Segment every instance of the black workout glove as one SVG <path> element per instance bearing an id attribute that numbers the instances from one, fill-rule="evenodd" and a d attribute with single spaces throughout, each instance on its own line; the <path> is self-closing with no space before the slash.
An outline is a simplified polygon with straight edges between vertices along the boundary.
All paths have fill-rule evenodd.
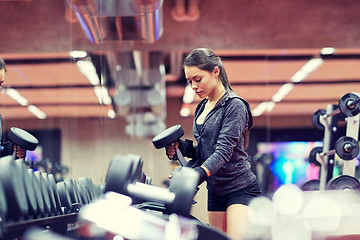
<path id="1" fill-rule="evenodd" d="M 203 182 L 207 180 L 208 177 L 206 172 L 203 168 L 199 167 L 195 167 L 194 170 L 196 170 L 199 174 L 199 178 L 198 185 L 202 184 Z"/>

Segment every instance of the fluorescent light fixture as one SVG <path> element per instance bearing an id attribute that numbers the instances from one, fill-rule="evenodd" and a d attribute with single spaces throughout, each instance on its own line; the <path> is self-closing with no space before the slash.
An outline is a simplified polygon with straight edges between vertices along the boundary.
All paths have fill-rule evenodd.
<path id="1" fill-rule="evenodd" d="M 108 117 L 111 119 L 115 119 L 116 118 L 116 114 L 114 110 L 113 109 L 109 109 L 111 110 L 108 110 Z"/>
<path id="2" fill-rule="evenodd" d="M 78 66 L 80 71 L 88 80 L 91 85 L 95 86 L 100 84 L 100 81 L 95 68 L 92 62 L 87 60 L 79 60 L 81 61 L 77 61 L 77 66 Z"/>
<path id="3" fill-rule="evenodd" d="M 320 52 L 322 56 L 323 55 L 333 55 L 335 53 L 336 49 L 332 47 L 325 47 L 323 48 L 322 48 Z"/>
<path id="4" fill-rule="evenodd" d="M 301 70 L 307 72 L 305 73 L 310 73 L 317 69 L 318 67 L 322 65 L 324 60 L 321 58 L 313 58 L 309 60 L 301 69 Z"/>
<path id="5" fill-rule="evenodd" d="M 83 51 L 80 51 L 76 50 L 74 51 L 70 51 L 70 56 L 73 58 L 83 58 L 87 57 L 87 52 Z"/>
<path id="6" fill-rule="evenodd" d="M 252 112 L 253 116 L 255 117 L 259 116 L 265 112 L 265 111 L 269 112 L 275 107 L 276 103 L 271 101 L 267 101 L 265 102 L 261 102 Z"/>
<path id="7" fill-rule="evenodd" d="M 102 104 L 106 105 L 110 105 L 111 103 L 111 99 L 109 95 L 108 90 L 103 86 L 94 86 L 94 91 L 99 103 Z"/>
<path id="8" fill-rule="evenodd" d="M 183 98 L 183 102 L 186 103 L 192 103 L 194 101 L 195 95 L 194 91 L 193 90 L 190 85 L 187 85 L 185 88 Z"/>
<path id="9" fill-rule="evenodd" d="M 308 74 L 308 73 L 305 72 L 301 70 L 300 70 L 294 74 L 291 78 L 291 82 L 296 82 L 294 83 L 300 82 L 306 78 Z"/>
<path id="10" fill-rule="evenodd" d="M 291 77 L 291 82 L 300 82 L 304 80 L 309 74 L 315 70 L 321 65 L 323 64 L 323 59 L 321 58 L 312 58 L 297 72 Z"/>
<path id="11" fill-rule="evenodd" d="M 30 112 L 34 114 L 37 118 L 41 119 L 45 119 L 47 117 L 46 113 L 42 111 L 34 105 L 30 105 L 27 107 Z"/>
<path id="12" fill-rule="evenodd" d="M 294 88 L 294 84 L 290 83 L 285 83 L 287 84 L 282 85 L 279 89 L 272 97 L 272 101 L 275 102 L 279 102 Z"/>
<path id="13" fill-rule="evenodd" d="M 12 88 L 7 88 L 6 90 L 6 94 L 17 102 L 22 106 L 27 106 L 28 104 L 28 100 L 22 96 L 20 95 L 18 91 Z"/>

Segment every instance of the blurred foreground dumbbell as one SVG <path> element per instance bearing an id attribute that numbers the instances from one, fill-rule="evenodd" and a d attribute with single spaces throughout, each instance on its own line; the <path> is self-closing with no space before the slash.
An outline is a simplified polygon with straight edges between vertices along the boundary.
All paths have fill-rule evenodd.
<path id="1" fill-rule="evenodd" d="M 109 166 L 105 182 L 105 193 L 111 191 L 126 195 L 136 199 L 140 199 L 157 202 L 164 204 L 167 213 L 170 214 L 174 213 L 182 216 L 189 217 L 193 198 L 195 194 L 198 180 L 198 173 L 193 169 L 185 167 L 181 168 L 172 178 L 172 183 L 169 189 L 167 189 L 142 183 L 140 181 L 136 181 L 136 177 L 133 173 L 134 166 L 138 161 L 135 160 L 139 158 L 137 155 L 116 155 L 112 160 Z"/>
<path id="2" fill-rule="evenodd" d="M 168 215 L 163 215 L 153 214 L 147 211 L 143 211 L 131 205 L 131 198 L 124 195 L 112 192 L 108 192 L 91 204 L 85 206 L 80 210 L 78 219 L 81 226 L 85 226 L 92 231 L 82 232 L 87 234 L 85 239 L 110 239 L 105 237 L 112 234 L 117 236 L 121 239 L 137 239 L 148 240 L 169 239 L 206 240 L 210 239 L 223 240 L 229 240 L 229 238 L 222 232 L 208 225 L 195 220 L 174 214 Z"/>

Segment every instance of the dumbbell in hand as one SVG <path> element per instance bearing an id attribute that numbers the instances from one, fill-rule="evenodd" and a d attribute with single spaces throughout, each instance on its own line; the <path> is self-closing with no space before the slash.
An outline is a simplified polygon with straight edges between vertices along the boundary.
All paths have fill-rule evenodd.
<path id="1" fill-rule="evenodd" d="M 14 154 L 14 158 L 17 158 L 24 159 L 26 155 L 26 150 L 30 150 L 31 151 L 35 150 L 38 144 L 38 141 L 33 135 L 26 131 L 22 129 L 16 127 L 12 127 L 8 133 L 8 137 L 13 145 Z"/>
<path id="2" fill-rule="evenodd" d="M 180 164 L 182 166 L 186 166 L 187 163 L 178 147 L 178 142 L 180 138 L 184 135 L 184 131 L 181 125 L 176 125 L 167 129 L 160 133 L 152 139 L 152 142 L 154 146 L 158 149 L 166 147 L 172 144 L 173 144 Z"/>

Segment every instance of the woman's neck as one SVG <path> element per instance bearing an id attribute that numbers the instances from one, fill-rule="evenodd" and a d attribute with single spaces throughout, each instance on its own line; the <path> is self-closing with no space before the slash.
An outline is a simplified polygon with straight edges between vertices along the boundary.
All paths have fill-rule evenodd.
<path id="1" fill-rule="evenodd" d="M 209 100 L 209 103 L 214 104 L 216 104 L 225 93 L 225 88 L 221 83 L 220 86 L 214 89 L 214 90 L 211 95 L 208 96 Z"/>

